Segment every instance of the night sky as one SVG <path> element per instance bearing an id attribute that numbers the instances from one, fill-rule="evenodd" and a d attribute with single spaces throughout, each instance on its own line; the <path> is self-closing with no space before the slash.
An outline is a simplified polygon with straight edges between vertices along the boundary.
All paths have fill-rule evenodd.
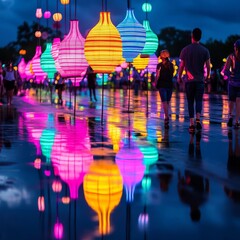
<path id="1" fill-rule="evenodd" d="M 148 15 L 151 28 L 155 33 L 159 33 L 162 28 L 169 27 L 174 27 L 181 30 L 190 30 L 195 27 L 200 27 L 203 31 L 202 43 L 210 38 L 225 41 L 228 36 L 235 34 L 240 34 L 240 16 L 239 12 L 240 6 L 238 0 L 192 0 L 148 0 L 152 5 L 153 9 Z M 16 40 L 17 27 L 26 21 L 30 24 L 37 20 L 35 16 L 36 7 L 38 6 L 37 2 L 39 2 L 44 12 L 48 3 L 48 8 L 52 13 L 56 12 L 57 6 L 57 0 L 4 0 L 0 0 L 0 48 L 11 42 Z M 74 14 L 75 2 L 77 6 L 76 17 L 79 21 L 79 25 L 80 31 L 83 35 L 97 23 L 99 19 L 99 12 L 103 10 L 110 11 L 112 22 L 116 25 L 120 23 L 125 17 L 127 6 L 127 0 L 113 0 L 103 1 L 107 6 L 102 7 L 102 0 L 71 0 L 71 19 L 75 18 Z M 136 17 L 140 23 L 145 19 L 145 15 L 142 10 L 142 4 L 147 0 L 131 0 L 130 3 L 135 12 Z M 64 15 L 64 7 L 60 4 L 59 0 L 59 11 Z M 41 18 L 40 24 L 47 25 L 46 20 Z M 67 7 L 67 20 L 69 20 L 69 7 Z M 53 20 L 48 21 L 48 26 L 52 26 Z M 62 20 L 62 30 L 64 33 L 64 20 Z"/>

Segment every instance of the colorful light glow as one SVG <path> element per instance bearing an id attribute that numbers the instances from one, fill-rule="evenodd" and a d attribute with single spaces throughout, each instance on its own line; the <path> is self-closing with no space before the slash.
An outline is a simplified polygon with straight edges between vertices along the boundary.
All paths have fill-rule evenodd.
<path id="1" fill-rule="evenodd" d="M 113 210 L 119 203 L 121 199 L 123 186 L 122 177 L 118 167 L 114 162 L 105 160 L 97 160 L 99 161 L 94 161 L 90 167 L 89 172 L 85 175 L 83 185 L 84 195 L 87 203 L 93 210 L 97 212 L 99 220 L 99 233 L 105 235 L 110 233 L 111 231 L 110 219 L 110 215 Z"/>
<path id="2" fill-rule="evenodd" d="M 134 198 L 134 193 L 136 184 L 140 182 L 142 179 L 144 175 L 145 169 L 145 165 L 143 164 L 143 160 L 144 156 L 137 146 L 132 143 L 128 143 L 124 145 L 116 155 L 115 159 L 118 166 L 121 172 L 123 179 L 124 184 L 126 191 L 126 198 L 127 202 L 133 202 Z"/>
<path id="3" fill-rule="evenodd" d="M 143 23 L 143 25 L 146 31 L 146 39 L 145 43 L 144 48 L 142 51 L 142 55 L 143 54 L 151 55 L 155 53 L 158 47 L 158 39 L 157 35 L 153 32 L 150 26 L 150 24 L 148 20 L 144 20 Z"/>
<path id="4" fill-rule="evenodd" d="M 40 62 L 42 70 L 46 73 L 49 79 L 53 79 L 56 71 L 55 62 L 51 54 L 52 44 L 50 42 L 46 44 L 46 48 L 44 52 L 42 54 L 40 58 Z"/>
<path id="5" fill-rule="evenodd" d="M 100 12 L 100 18 L 98 23 L 91 29 L 86 38 L 84 50 L 86 58 L 89 64 L 93 69 L 97 73 L 110 73 L 114 71 L 115 67 L 121 63 L 122 57 L 122 42 L 120 34 L 116 27 L 113 24 L 110 17 L 110 12 Z"/>
<path id="6" fill-rule="evenodd" d="M 146 38 L 146 32 L 144 28 L 137 20 L 134 14 L 134 10 L 132 9 L 128 9 L 126 13 L 125 19 L 119 24 L 118 23 L 117 27 L 120 33 L 122 40 L 123 58 L 125 58 L 126 62 L 133 62 L 133 59 L 137 57 L 142 51 L 144 47 Z"/>
<path id="7" fill-rule="evenodd" d="M 145 69 L 149 62 L 149 57 L 146 57 L 142 58 L 140 53 L 133 61 L 133 63 L 134 67 L 138 70 L 142 70 Z"/>
<path id="8" fill-rule="evenodd" d="M 79 21 L 77 20 L 71 20 L 70 23 L 70 29 L 68 34 L 62 41 L 59 46 L 58 60 L 61 70 L 62 68 L 62 74 L 61 72 L 62 77 L 80 77 L 81 73 L 87 70 L 88 64 L 84 54 L 84 48 L 85 40 L 80 33 L 78 25 L 79 25 Z"/>
<path id="9" fill-rule="evenodd" d="M 34 57 L 32 59 L 32 69 L 35 77 L 35 81 L 39 84 L 40 83 L 44 80 L 47 75 L 46 72 L 43 71 L 41 66 L 40 59 L 42 53 L 41 46 L 37 46 L 36 49 Z"/>

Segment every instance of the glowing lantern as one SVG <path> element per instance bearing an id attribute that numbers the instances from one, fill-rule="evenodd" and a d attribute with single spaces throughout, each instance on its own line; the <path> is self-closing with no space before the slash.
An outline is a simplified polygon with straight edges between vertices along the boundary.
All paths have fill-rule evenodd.
<path id="1" fill-rule="evenodd" d="M 144 48 L 142 52 L 142 54 L 146 54 L 151 55 L 155 53 L 158 47 L 158 38 L 156 34 L 151 30 L 150 25 L 148 20 L 144 20 L 143 23 L 143 25 L 146 31 L 146 40 Z"/>
<path id="2" fill-rule="evenodd" d="M 52 43 L 47 43 L 45 51 L 42 54 L 40 58 L 41 67 L 43 71 L 47 73 L 49 79 L 53 79 L 54 77 L 55 72 L 56 74 L 56 69 L 54 60 L 51 53 L 52 45 Z"/>
<path id="3" fill-rule="evenodd" d="M 55 239 L 62 239 L 63 237 L 63 231 L 64 233 L 63 228 L 63 224 L 57 220 L 57 221 L 54 225 L 54 235 Z"/>
<path id="4" fill-rule="evenodd" d="M 116 155 L 116 162 L 118 166 L 120 169 L 123 179 L 124 184 L 126 191 L 126 196 L 127 202 L 132 202 L 134 198 L 134 192 L 136 184 L 140 182 L 142 179 L 144 175 L 145 169 L 145 165 L 143 164 L 143 160 L 144 156 L 137 146 L 132 143 L 128 143 L 124 145 Z"/>
<path id="5" fill-rule="evenodd" d="M 149 57 L 146 57 L 142 58 L 140 53 L 133 61 L 133 63 L 134 67 L 138 70 L 142 70 L 145 69 L 149 62 Z"/>
<path id="6" fill-rule="evenodd" d="M 52 184 L 52 188 L 54 192 L 61 192 L 62 188 L 62 183 L 60 181 L 56 180 L 54 180 Z"/>
<path id="7" fill-rule="evenodd" d="M 100 73 L 109 73 L 113 72 L 116 66 L 119 65 L 122 59 L 122 41 L 119 33 L 117 29 L 113 24 L 110 17 L 110 12 L 100 12 L 100 17 L 99 21 L 90 31 L 87 36 L 84 49 L 85 55 L 88 62 L 95 72 Z"/>
<path id="8" fill-rule="evenodd" d="M 65 5 L 70 3 L 68 2 L 71 0 L 60 0 L 61 4 Z"/>
<path id="9" fill-rule="evenodd" d="M 19 52 L 20 55 L 26 55 L 26 50 L 25 49 L 21 49 Z"/>
<path id="10" fill-rule="evenodd" d="M 27 64 L 25 70 L 26 77 L 28 80 L 32 78 L 33 78 L 34 74 L 33 76 L 32 65 L 32 60 L 30 60 Z"/>
<path id="11" fill-rule="evenodd" d="M 42 9 L 41 8 L 37 8 L 36 11 L 36 16 L 37 18 L 41 18 L 42 16 Z"/>
<path id="12" fill-rule="evenodd" d="M 148 71 L 151 73 L 156 72 L 156 68 L 158 63 L 158 59 L 156 55 L 155 54 L 151 54 L 153 55 L 150 55 L 148 66 Z"/>
<path id="13" fill-rule="evenodd" d="M 111 161 L 97 160 L 99 161 L 94 161 L 90 167 L 89 172 L 85 175 L 83 185 L 84 194 L 86 201 L 91 208 L 97 212 L 99 220 L 99 233 L 105 235 L 111 232 L 110 220 L 110 215 L 113 210 L 119 203 L 121 199 L 123 186 L 122 179 L 119 169 L 116 164 Z"/>
<path id="14" fill-rule="evenodd" d="M 50 162 L 50 160 L 52 148 L 53 145 L 56 132 L 55 128 L 54 127 L 54 120 L 52 114 L 49 114 L 48 119 L 47 126 L 48 124 L 47 128 L 43 130 L 40 139 L 40 143 L 42 151 L 42 153 L 46 158 L 47 162 Z"/>
<path id="15" fill-rule="evenodd" d="M 49 11 L 45 11 L 44 13 L 44 17 L 45 19 L 49 19 L 51 16 L 51 12 Z"/>
<path id="16" fill-rule="evenodd" d="M 45 210 L 45 203 L 44 196 L 39 196 L 38 199 L 38 210 L 42 212 Z"/>
<path id="17" fill-rule="evenodd" d="M 152 10 L 152 5 L 149 3 L 144 3 L 142 6 L 143 13 L 144 12 L 151 12 Z"/>
<path id="18" fill-rule="evenodd" d="M 85 39 L 84 39 L 79 31 L 78 22 L 79 24 L 78 20 L 71 20 L 70 23 L 70 30 L 68 34 L 62 41 L 59 46 L 58 62 L 63 72 L 61 77 L 78 77 L 80 76 L 82 72 L 86 71 L 88 64 L 86 59 L 84 55 L 84 45 Z"/>
<path id="19" fill-rule="evenodd" d="M 84 176 L 88 170 L 93 160 L 93 157 L 89 149 L 90 148 L 89 143 L 88 145 L 89 140 L 87 136 L 86 119 L 82 120 L 76 120 L 75 124 L 74 126 L 64 125 L 58 127 L 58 133 L 55 137 L 54 145 L 53 145 L 51 154 L 51 158 L 54 169 L 54 171 L 62 180 L 68 184 L 70 191 L 70 199 L 78 199 L 78 190 L 83 181 Z"/>
<path id="20" fill-rule="evenodd" d="M 62 72 L 62 70 L 59 64 L 58 57 L 59 53 L 60 39 L 61 38 L 54 38 L 53 40 L 51 52 L 53 58 L 55 62 L 55 66 L 57 71 L 62 75 L 63 75 Z"/>
<path id="21" fill-rule="evenodd" d="M 121 23 L 117 25 L 117 27 L 120 33 L 122 39 L 123 51 L 123 56 L 126 60 L 126 62 L 132 62 L 134 58 L 136 58 L 142 51 L 144 47 L 146 38 L 146 32 L 143 26 L 139 23 L 135 17 L 133 9 L 128 9 L 126 13 L 126 17 L 125 18 Z"/>
<path id="22" fill-rule="evenodd" d="M 56 22 L 60 22 L 62 19 L 62 14 L 60 13 L 54 13 L 53 16 L 53 20 Z"/>
<path id="23" fill-rule="evenodd" d="M 40 38 L 42 35 L 41 31 L 36 31 L 35 33 L 35 37 Z"/>
<path id="24" fill-rule="evenodd" d="M 26 64 L 24 58 L 21 58 L 21 59 L 18 65 L 18 71 L 21 78 L 21 79 L 25 79 L 26 77 L 25 68 L 26 70 Z"/>
<path id="25" fill-rule="evenodd" d="M 40 83 L 44 80 L 47 75 L 43 70 L 42 70 L 40 62 L 40 58 L 42 53 L 41 48 L 41 46 L 38 46 L 37 45 L 35 54 L 32 60 L 32 69 L 34 73 L 36 82 L 39 83 Z"/>

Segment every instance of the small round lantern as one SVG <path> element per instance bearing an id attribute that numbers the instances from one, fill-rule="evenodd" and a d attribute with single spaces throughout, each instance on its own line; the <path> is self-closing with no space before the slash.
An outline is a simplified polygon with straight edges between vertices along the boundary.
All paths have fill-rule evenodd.
<path id="1" fill-rule="evenodd" d="M 142 11 L 145 12 L 151 12 L 152 10 L 152 5 L 149 3 L 144 3 L 142 6 Z"/>
<path id="2" fill-rule="evenodd" d="M 62 14 L 60 13 L 54 13 L 53 16 L 53 20 L 56 22 L 60 22 L 62 19 Z"/>
<path id="3" fill-rule="evenodd" d="M 51 12 L 49 11 L 45 11 L 44 13 L 44 17 L 45 19 L 49 19 L 51 16 Z"/>
<path id="4" fill-rule="evenodd" d="M 42 36 L 41 31 L 36 31 L 35 33 L 35 37 L 40 38 Z"/>
<path id="5" fill-rule="evenodd" d="M 61 4 L 65 5 L 69 4 L 69 0 L 60 0 Z"/>
<path id="6" fill-rule="evenodd" d="M 36 11 L 36 16 L 37 18 L 41 18 L 43 14 L 42 13 L 42 9 L 41 8 L 37 8 Z"/>

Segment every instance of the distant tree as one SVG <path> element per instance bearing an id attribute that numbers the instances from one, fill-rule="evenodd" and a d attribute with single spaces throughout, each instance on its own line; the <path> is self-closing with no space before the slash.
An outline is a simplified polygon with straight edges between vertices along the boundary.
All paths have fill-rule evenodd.
<path id="1" fill-rule="evenodd" d="M 24 57 L 27 62 L 34 56 L 37 44 L 42 46 L 42 53 L 45 49 L 45 45 L 46 41 L 52 41 L 54 37 L 58 36 L 61 37 L 61 32 L 41 25 L 36 22 L 33 22 L 30 26 L 27 22 L 23 22 L 23 24 L 19 26 L 18 27 L 17 33 L 17 37 L 16 41 L 10 43 L 5 47 L 0 49 L 0 58 L 3 62 L 7 62 L 9 58 L 13 59 L 13 62 L 18 62 L 16 61 L 20 58 L 18 54 L 19 50 L 24 49 L 26 50 L 26 54 Z M 43 38 L 37 39 L 35 36 L 35 32 L 39 29 L 42 33 L 45 32 L 47 33 L 48 37 L 47 39 L 41 39 Z"/>
<path id="2" fill-rule="evenodd" d="M 186 45 L 191 43 L 191 37 L 190 39 L 191 33 L 191 31 L 187 31 L 179 30 L 174 27 L 168 27 L 163 29 L 162 29 L 158 35 L 159 42 L 159 46 L 156 54 L 159 55 L 160 51 L 164 49 L 168 49 L 172 57 L 178 57 L 183 47 L 187 46 Z"/>

